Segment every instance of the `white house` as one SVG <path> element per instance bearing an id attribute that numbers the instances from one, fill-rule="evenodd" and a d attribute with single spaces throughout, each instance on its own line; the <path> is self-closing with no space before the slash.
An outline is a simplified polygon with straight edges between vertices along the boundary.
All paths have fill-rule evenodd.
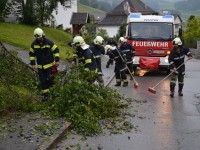
<path id="1" fill-rule="evenodd" d="M 57 26 L 62 24 L 64 30 L 65 29 L 71 29 L 72 27 L 72 25 L 70 23 L 72 14 L 74 13 L 72 12 L 77 12 L 77 0 L 70 0 L 66 2 L 65 5 L 67 7 L 63 7 L 59 2 L 58 4 L 58 8 L 54 11 L 53 11 L 52 15 L 54 16 L 54 20 L 51 22 L 53 23 L 52 26 Z"/>
<path id="2" fill-rule="evenodd" d="M 126 23 L 128 15 L 131 13 L 129 12 L 139 12 L 142 14 L 148 15 L 153 14 L 157 14 L 159 13 L 153 10 L 142 2 L 141 0 L 123 0 L 121 3 L 112 10 L 106 14 L 106 16 L 103 20 L 98 23 L 97 24 L 96 28 L 97 34 L 100 29 L 106 30 L 109 37 L 111 37 L 116 36 L 120 27 L 121 26 L 122 26 Z"/>
<path id="3" fill-rule="evenodd" d="M 57 9 L 53 11 L 52 15 L 54 16 L 53 20 L 50 20 L 45 23 L 46 24 L 50 25 L 51 27 L 55 27 L 59 25 L 62 25 L 63 27 L 63 29 L 71 29 L 72 27 L 72 25 L 70 23 L 71 17 L 73 13 L 73 12 L 77 12 L 77 0 L 67 0 L 69 1 L 65 2 L 65 7 L 60 4 L 60 3 L 59 1 Z M 17 21 L 16 17 L 14 13 L 10 14 L 7 19 L 6 17 L 5 20 L 7 22 L 17 22 Z M 8 0 L 9 3 L 12 0 Z M 26 3 L 26 0 L 23 1 Z"/>

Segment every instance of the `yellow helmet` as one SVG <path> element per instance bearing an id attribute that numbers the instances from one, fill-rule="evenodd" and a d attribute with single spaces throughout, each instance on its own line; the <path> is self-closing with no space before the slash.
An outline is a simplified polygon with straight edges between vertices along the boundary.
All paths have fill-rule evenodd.
<path id="1" fill-rule="evenodd" d="M 36 28 L 34 31 L 34 37 L 39 38 L 44 37 L 42 36 L 46 36 L 45 35 L 42 29 L 40 28 Z"/>
<path id="2" fill-rule="evenodd" d="M 85 42 L 83 38 L 84 37 L 79 36 L 75 36 L 73 39 L 73 43 L 72 44 L 76 46 L 80 46 L 84 44 L 85 44 Z"/>
<path id="3" fill-rule="evenodd" d="M 177 37 L 173 40 L 172 44 L 175 45 L 181 46 L 182 44 L 182 42 L 180 38 L 178 37 Z"/>
<path id="4" fill-rule="evenodd" d="M 107 45 L 104 47 L 106 52 L 107 51 L 114 49 L 113 48 L 111 45 Z"/>
<path id="5" fill-rule="evenodd" d="M 122 43 L 127 41 L 124 37 L 120 37 L 119 39 L 119 43 Z"/>
<path id="6" fill-rule="evenodd" d="M 98 36 L 93 40 L 94 44 L 98 45 L 102 45 L 104 41 L 104 39 L 100 36 Z"/>

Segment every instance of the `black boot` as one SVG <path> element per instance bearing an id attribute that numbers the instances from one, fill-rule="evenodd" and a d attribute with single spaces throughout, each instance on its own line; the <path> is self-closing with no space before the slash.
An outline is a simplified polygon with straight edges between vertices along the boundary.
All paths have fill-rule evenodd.
<path id="1" fill-rule="evenodd" d="M 170 97 L 174 97 L 174 91 L 170 91 Z"/>
<path id="2" fill-rule="evenodd" d="M 183 95 L 182 91 L 178 91 L 179 96 L 183 96 Z"/>
<path id="3" fill-rule="evenodd" d="M 123 84 L 123 88 L 124 87 L 128 86 L 128 82 L 124 82 Z"/>
<path id="4" fill-rule="evenodd" d="M 178 92 L 179 96 L 183 96 L 182 89 L 183 89 L 183 85 L 179 85 L 179 89 Z"/>
<path id="5" fill-rule="evenodd" d="M 121 82 L 118 82 L 114 85 L 117 86 L 121 86 Z"/>
<path id="6" fill-rule="evenodd" d="M 170 86 L 170 97 L 174 97 L 174 92 L 175 86 L 171 85 Z"/>

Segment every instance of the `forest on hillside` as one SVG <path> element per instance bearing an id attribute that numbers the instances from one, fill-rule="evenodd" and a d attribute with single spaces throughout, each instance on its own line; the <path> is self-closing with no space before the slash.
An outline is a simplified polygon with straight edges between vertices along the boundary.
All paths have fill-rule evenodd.
<path id="1" fill-rule="evenodd" d="M 161 6 L 162 3 L 167 3 L 172 5 L 174 6 L 170 9 L 180 10 L 181 12 L 188 11 L 195 11 L 200 10 L 199 5 L 200 7 L 200 0 L 142 0 L 144 3 L 153 9 L 157 11 L 159 11 L 163 9 Z M 115 7 L 124 0 L 108 0 L 79 0 L 80 3 L 85 5 L 99 9 L 107 12 L 111 10 Z"/>

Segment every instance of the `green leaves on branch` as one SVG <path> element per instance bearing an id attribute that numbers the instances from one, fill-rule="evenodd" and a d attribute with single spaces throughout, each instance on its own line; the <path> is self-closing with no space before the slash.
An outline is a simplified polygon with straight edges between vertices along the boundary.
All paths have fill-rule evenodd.
<path id="1" fill-rule="evenodd" d="M 35 106 L 34 105 L 36 99 L 38 98 L 34 95 L 36 95 L 37 91 L 36 79 L 33 74 L 28 68 L 27 66 L 19 61 L 18 61 L 12 56 L 5 53 L 4 55 L 0 55 L 0 68 L 1 72 L 0 81 L 0 113 L 4 112 L 13 111 L 23 111 L 28 112 L 33 111 Z"/>
<path id="2" fill-rule="evenodd" d="M 196 48 L 197 44 L 197 41 L 200 37 L 200 17 L 197 17 L 191 16 L 187 23 L 186 28 L 186 29 L 183 35 L 185 44 L 188 46 L 186 47 L 195 48 Z"/>
<path id="3" fill-rule="evenodd" d="M 56 85 L 53 87 L 52 92 L 53 98 L 45 104 L 45 109 L 42 111 L 46 114 L 52 115 L 58 117 L 64 117 L 70 121 L 71 121 L 73 125 L 77 132 L 85 135 L 89 135 L 103 131 L 101 125 L 101 120 L 108 118 L 114 118 L 118 116 L 122 113 L 123 109 L 128 107 L 128 101 L 115 90 L 111 88 L 95 84 L 91 84 L 86 81 L 83 75 L 84 73 L 81 67 L 76 67 L 68 71 L 64 76 L 60 74 L 57 78 Z"/>

